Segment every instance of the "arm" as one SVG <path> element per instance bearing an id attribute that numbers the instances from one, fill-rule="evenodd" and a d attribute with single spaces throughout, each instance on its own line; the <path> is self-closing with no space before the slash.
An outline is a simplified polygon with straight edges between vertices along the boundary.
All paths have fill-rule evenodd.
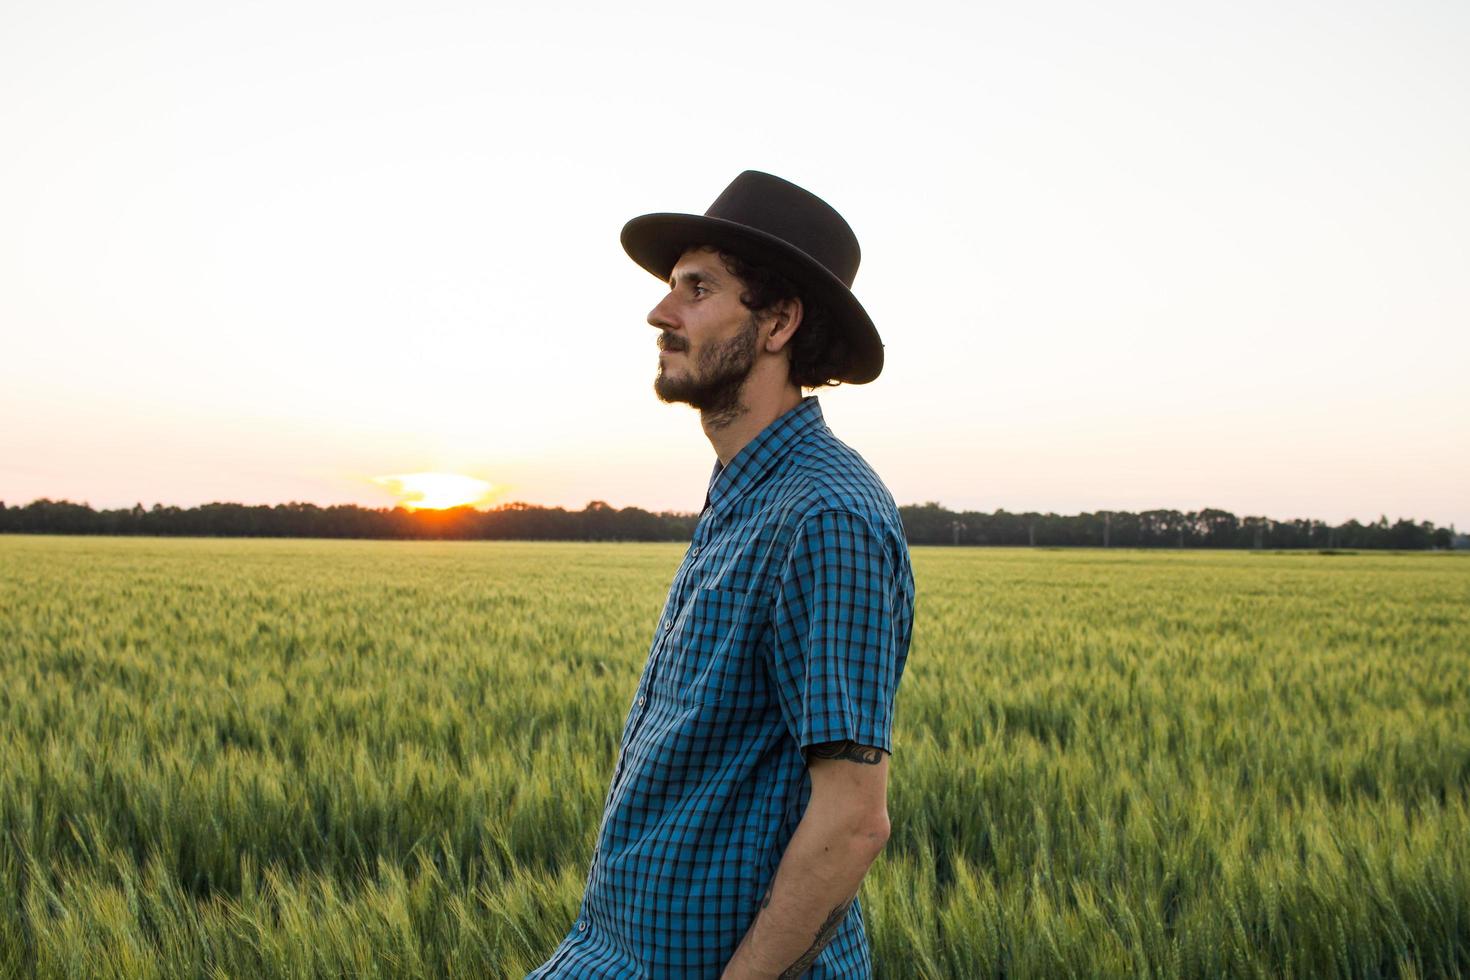
<path id="1" fill-rule="evenodd" d="M 886 842 L 889 830 L 886 802 L 887 754 L 879 749 L 844 741 L 814 745 L 806 750 L 811 783 L 810 801 L 783 855 L 770 889 L 741 943 L 722 974 L 722 980 L 784 980 L 801 977 L 835 934 L 857 893 L 860 882 Z"/>

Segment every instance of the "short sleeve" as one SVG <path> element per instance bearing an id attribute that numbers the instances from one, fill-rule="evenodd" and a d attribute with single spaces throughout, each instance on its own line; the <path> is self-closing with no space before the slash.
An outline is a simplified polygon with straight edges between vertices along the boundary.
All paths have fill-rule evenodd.
<path id="1" fill-rule="evenodd" d="M 866 518 L 843 511 L 824 511 L 806 518 L 795 536 L 789 556 L 781 568 L 773 602 L 771 668 L 786 725 L 801 748 L 824 742 L 848 740 L 890 752 L 893 704 L 906 653 L 912 600 L 906 560 L 901 570 Z"/>

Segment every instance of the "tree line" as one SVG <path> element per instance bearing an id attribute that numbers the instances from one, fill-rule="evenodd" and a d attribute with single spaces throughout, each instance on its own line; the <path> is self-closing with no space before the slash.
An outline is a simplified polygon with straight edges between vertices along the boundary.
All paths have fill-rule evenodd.
<path id="1" fill-rule="evenodd" d="M 1470 546 L 1470 539 L 1451 528 L 1436 527 L 1432 522 L 1401 519 L 1391 524 L 1384 515 L 1376 522 L 1364 524 L 1354 519 L 1336 526 L 1314 519 L 1275 520 L 1264 516 L 1238 517 L 1230 512 L 1213 508 L 1187 512 L 1161 509 L 1140 512 L 1106 511 L 1069 515 L 1029 512 L 953 512 L 934 502 L 900 507 L 909 543 L 942 544 L 1128 547 L 1316 549 L 1395 549 L 1412 550 Z"/>
<path id="2" fill-rule="evenodd" d="M 688 541 L 700 515 L 680 512 L 651 512 L 635 507 L 616 508 L 595 500 L 579 511 L 516 502 L 485 510 L 463 507 L 436 511 L 302 503 L 259 505 L 213 503 L 187 508 L 160 505 L 98 511 L 84 504 L 42 498 L 23 506 L 8 507 L 0 500 L 0 533 L 406 539 Z M 1174 510 L 1108 511 L 1076 514 L 952 511 L 935 502 L 899 507 L 907 539 L 912 544 L 1203 548 L 1426 549 L 1470 546 L 1470 536 L 1424 522 L 1402 519 L 1390 524 L 1386 516 L 1365 525 L 1353 519 L 1336 526 L 1308 518 L 1280 521 L 1258 516 L 1239 517 L 1215 508 L 1184 512 Z"/>

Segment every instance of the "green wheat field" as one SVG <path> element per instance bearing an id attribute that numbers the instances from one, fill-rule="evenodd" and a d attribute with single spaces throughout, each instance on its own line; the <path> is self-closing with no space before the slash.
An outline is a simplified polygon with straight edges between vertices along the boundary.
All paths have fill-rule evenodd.
<path id="1" fill-rule="evenodd" d="M 549 954 L 575 917 L 621 729 L 682 545 L 33 538 L 0 537 L 0 977 L 521 977 Z M 891 839 L 861 889 L 878 977 L 1470 977 L 1470 559 L 1446 554 L 1302 554 L 914 548 L 917 625 L 897 705 L 890 795 Z"/>

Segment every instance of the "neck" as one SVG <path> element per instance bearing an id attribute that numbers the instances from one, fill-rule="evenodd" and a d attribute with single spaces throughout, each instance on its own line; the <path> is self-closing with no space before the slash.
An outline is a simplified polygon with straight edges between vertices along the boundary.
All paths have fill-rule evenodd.
<path id="1" fill-rule="evenodd" d="M 794 385 L 784 384 L 779 387 L 748 385 L 742 391 L 736 406 L 731 411 L 716 413 L 701 412 L 701 425 L 722 465 L 726 465 L 753 439 L 775 420 L 799 404 L 802 399 L 800 388 Z"/>

